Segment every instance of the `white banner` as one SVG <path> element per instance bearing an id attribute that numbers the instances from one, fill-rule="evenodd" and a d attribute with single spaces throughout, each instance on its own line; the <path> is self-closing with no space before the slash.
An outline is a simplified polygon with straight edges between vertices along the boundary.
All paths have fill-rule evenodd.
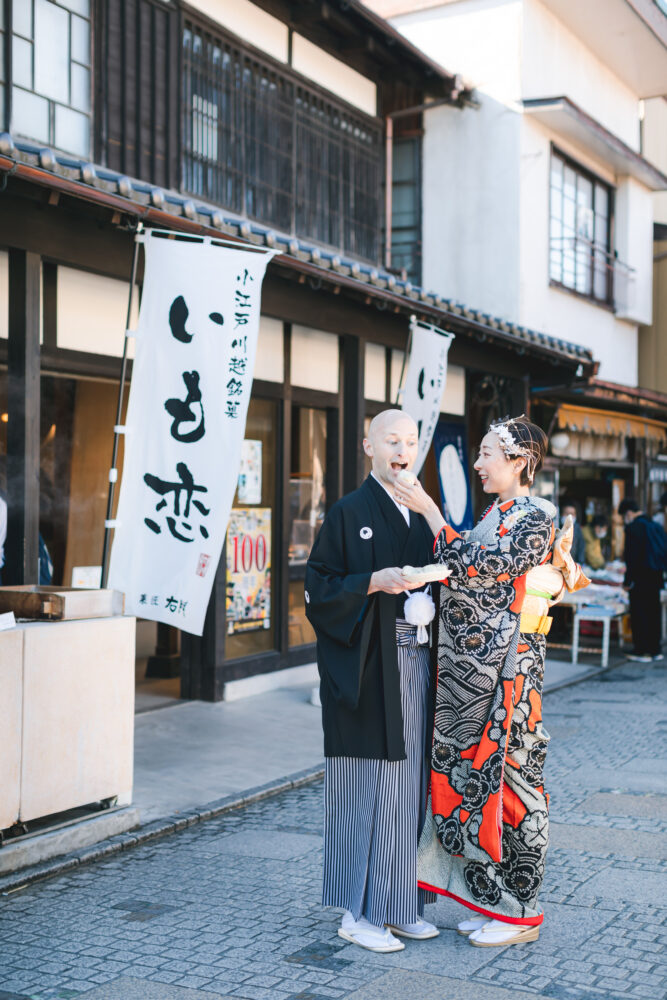
<path id="1" fill-rule="evenodd" d="M 261 288 L 266 266 L 273 253 L 223 247 L 214 243 L 168 239 L 145 234 L 145 274 L 126 424 L 124 464 L 109 574 L 108 586 L 125 592 L 127 613 L 173 625 L 192 634 L 201 635 L 215 573 L 219 562 L 237 481 L 253 374 L 260 315 Z"/>
<path id="2" fill-rule="evenodd" d="M 419 321 L 413 316 L 411 322 L 410 353 L 400 398 L 401 408 L 412 416 L 419 428 L 419 443 L 418 456 L 412 471 L 418 476 L 428 452 L 440 414 L 440 405 L 446 382 L 448 352 L 454 335 L 429 324 Z"/>

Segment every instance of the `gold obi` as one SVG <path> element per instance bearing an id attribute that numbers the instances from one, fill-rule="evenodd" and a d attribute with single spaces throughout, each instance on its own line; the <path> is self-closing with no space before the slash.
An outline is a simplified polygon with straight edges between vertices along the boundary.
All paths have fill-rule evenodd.
<path id="1" fill-rule="evenodd" d="M 533 634 L 537 633 L 546 635 L 549 631 L 553 620 L 553 618 L 546 615 L 540 615 L 528 613 L 522 611 L 520 617 L 520 632 L 523 634 Z"/>

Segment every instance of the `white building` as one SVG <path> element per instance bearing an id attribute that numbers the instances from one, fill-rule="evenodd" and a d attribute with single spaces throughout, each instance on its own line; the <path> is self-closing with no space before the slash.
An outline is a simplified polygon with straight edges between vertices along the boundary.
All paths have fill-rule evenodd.
<path id="1" fill-rule="evenodd" d="M 423 281 L 426 286 L 522 324 L 588 347 L 600 363 L 599 380 L 630 386 L 638 385 L 639 324 L 651 324 L 654 192 L 667 189 L 667 176 L 642 154 L 642 100 L 667 94 L 667 17 L 661 0 L 436 0 L 367 0 L 368 6 L 385 17 L 433 59 L 462 74 L 480 98 L 479 110 L 456 114 L 442 106 L 424 114 Z"/>

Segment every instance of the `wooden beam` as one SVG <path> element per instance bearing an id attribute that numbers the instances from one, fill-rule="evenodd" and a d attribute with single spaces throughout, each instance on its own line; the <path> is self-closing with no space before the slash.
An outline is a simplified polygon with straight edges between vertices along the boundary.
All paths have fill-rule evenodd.
<path id="1" fill-rule="evenodd" d="M 38 254 L 11 247 L 9 254 L 8 419 L 7 436 L 7 474 L 8 522 L 3 583 L 22 584 L 38 584 L 40 481 L 40 330 L 41 308 L 41 259 Z"/>
<path id="2" fill-rule="evenodd" d="M 364 477 L 364 460 L 362 446 L 364 423 L 364 376 L 365 342 L 354 335 L 343 335 L 341 339 L 341 346 L 343 378 L 342 397 L 342 433 L 343 473 L 342 492 L 346 494 L 358 488 Z"/>

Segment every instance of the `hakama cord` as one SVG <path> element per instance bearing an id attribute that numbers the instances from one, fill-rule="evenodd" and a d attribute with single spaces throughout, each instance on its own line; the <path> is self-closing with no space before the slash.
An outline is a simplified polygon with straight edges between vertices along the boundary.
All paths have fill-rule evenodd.
<path id="1" fill-rule="evenodd" d="M 447 525 L 435 541 L 435 558 L 451 567 L 448 585 L 441 588 L 437 688 L 429 807 L 419 846 L 419 885 L 454 898 L 476 911 L 508 922 L 528 925 L 542 923 L 543 915 L 538 905 L 548 839 L 548 803 L 543 784 L 543 769 L 549 737 L 542 726 L 541 707 L 546 640 L 542 634 L 519 634 L 519 616 L 526 589 L 525 573 L 549 558 L 555 532 L 553 504 L 535 498 L 521 497 L 500 505 L 494 504 L 466 540 Z"/>

